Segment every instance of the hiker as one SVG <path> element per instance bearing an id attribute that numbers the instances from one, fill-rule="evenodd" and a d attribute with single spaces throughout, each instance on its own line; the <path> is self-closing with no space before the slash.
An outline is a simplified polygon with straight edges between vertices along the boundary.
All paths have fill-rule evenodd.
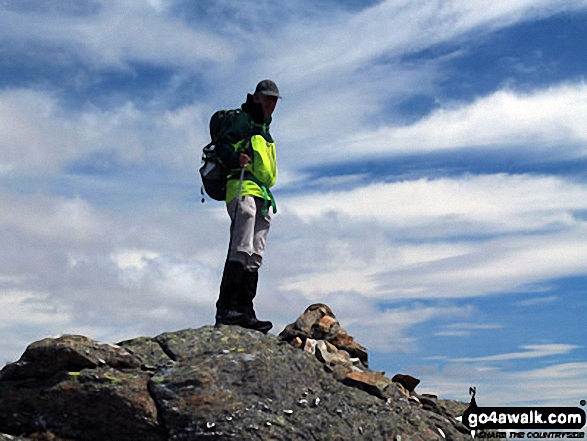
<path id="1" fill-rule="evenodd" d="M 231 221 L 229 250 L 222 277 L 219 296 L 216 306 L 216 325 L 237 325 L 267 333 L 273 326 L 271 322 L 257 319 L 253 305 L 258 283 L 258 271 L 261 265 L 267 236 L 270 226 L 269 207 L 276 211 L 275 202 L 269 188 L 275 184 L 277 173 L 275 146 L 268 129 L 280 94 L 275 82 L 263 79 L 256 87 L 254 94 L 248 94 L 246 102 L 241 106 L 241 111 L 233 118 L 223 138 L 223 142 L 230 144 L 232 149 L 225 149 L 222 160 L 232 168 L 226 186 L 226 195 L 225 200 Z"/>

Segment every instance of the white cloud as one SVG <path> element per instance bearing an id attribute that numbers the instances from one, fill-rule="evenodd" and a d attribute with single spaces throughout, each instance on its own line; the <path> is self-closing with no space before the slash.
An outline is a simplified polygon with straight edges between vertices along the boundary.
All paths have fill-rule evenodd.
<path id="1" fill-rule="evenodd" d="M 445 267 L 443 282 L 438 288 L 440 292 L 446 293 L 452 287 L 454 296 L 469 295 L 474 294 L 506 292 L 528 284 L 544 282 L 550 279 L 562 278 L 586 273 L 587 269 L 582 259 L 587 251 L 587 243 L 581 239 L 585 236 L 585 225 L 567 232 L 548 234 L 535 237 L 531 235 L 518 238 L 503 238 L 491 241 L 484 246 L 480 246 L 470 258 L 470 263 L 456 264 L 450 268 Z"/>
<path id="2" fill-rule="evenodd" d="M 582 239 L 586 234 L 584 226 L 567 232 L 533 236 L 513 236 L 483 241 L 473 241 L 469 244 L 471 251 L 452 258 L 433 260 L 419 264 L 411 264 L 402 260 L 402 254 L 410 254 L 410 245 L 389 240 L 377 244 L 377 255 L 366 259 L 359 256 L 346 258 L 335 253 L 331 255 L 317 249 L 329 242 L 327 237 L 302 247 L 310 257 L 316 249 L 318 258 L 302 262 L 303 272 L 284 276 L 279 288 L 286 290 L 299 290 L 308 298 L 317 300 L 337 291 L 355 290 L 367 297 L 382 299 L 449 298 L 481 296 L 513 291 L 528 284 L 538 283 L 561 277 L 583 274 L 587 271 L 584 260 L 587 250 L 587 244 Z M 348 248 L 361 247 L 360 239 L 348 239 Z M 364 238 L 367 250 L 374 246 L 372 238 Z M 329 260 L 324 261 L 321 255 L 326 255 Z"/>
<path id="3" fill-rule="evenodd" d="M 496 29 L 521 21 L 539 18 L 563 11 L 581 10 L 587 6 L 583 0 L 527 0 L 514 2 L 485 0 L 438 2 L 421 0 L 409 2 L 384 1 L 357 13 L 337 9 L 334 2 L 327 14 L 317 9 L 309 2 L 302 2 L 292 6 L 267 2 L 247 3 L 233 0 L 217 2 L 205 8 L 214 19 L 212 23 L 186 21 L 184 16 L 174 13 L 174 7 L 185 8 L 179 1 L 151 0 L 144 2 L 125 0 L 114 2 L 99 0 L 77 9 L 85 12 L 74 14 L 62 8 L 54 8 L 50 14 L 45 8 L 16 8 L 4 5 L 2 17 L 2 37 L 23 41 L 40 41 L 67 48 L 93 63 L 124 66 L 128 60 L 191 66 L 207 61 L 235 61 L 252 41 L 262 48 L 245 50 L 269 66 L 289 83 L 288 76 L 310 78 L 324 77 L 341 68 L 353 70 L 382 55 L 425 47 L 456 38 L 474 30 L 478 32 Z M 241 46 L 233 41 L 246 43 Z M 213 34 L 212 26 L 218 27 Z"/>
<path id="4" fill-rule="evenodd" d="M 534 380 L 565 379 L 564 378 L 572 377 L 587 373 L 587 363 L 576 362 L 574 363 L 567 363 L 554 365 L 534 370 L 534 371 L 527 373 L 528 377 Z"/>
<path id="5" fill-rule="evenodd" d="M 320 218 L 335 213 L 348 219 L 373 220 L 385 225 L 407 228 L 425 227 L 431 220 L 437 230 L 439 224 L 444 222 L 448 228 L 454 223 L 465 227 L 474 223 L 476 234 L 507 233 L 542 229 L 554 225 L 573 225 L 575 221 L 572 215 L 573 210 L 587 209 L 587 186 L 551 176 L 539 176 L 496 174 L 453 178 L 425 179 L 387 183 L 378 183 L 349 190 L 331 191 L 320 194 L 293 196 L 280 203 L 284 208 L 307 220 Z M 450 229 L 444 234 L 453 234 Z"/>
<path id="6" fill-rule="evenodd" d="M 445 398 L 456 398 L 468 403 L 470 398 L 468 394 L 469 387 L 475 386 L 477 390 L 476 401 L 479 406 L 576 406 L 580 400 L 584 399 L 584 384 L 587 379 L 587 363 L 581 361 L 567 362 L 558 362 L 558 356 L 576 352 L 579 346 L 566 344 L 538 344 L 521 346 L 519 352 L 498 354 L 491 356 L 452 360 L 445 357 L 427 358 L 430 364 L 426 366 L 413 366 L 410 370 L 422 380 L 418 389 L 419 393 L 433 393 Z M 504 361 L 524 361 L 524 368 L 517 370 L 509 370 L 501 367 Z M 540 359 L 539 367 L 530 367 L 533 359 Z"/>
<path id="7" fill-rule="evenodd" d="M 393 305 L 382 309 L 359 293 L 346 291 L 332 294 L 321 300 L 326 302 L 332 309 L 343 328 L 349 332 L 358 342 L 368 348 L 369 352 L 385 352 L 416 353 L 420 348 L 419 338 L 412 333 L 412 328 L 416 325 L 436 319 L 456 320 L 471 317 L 474 311 L 472 305 L 464 305 L 454 306 L 449 304 L 436 306 L 430 306 L 414 303 L 407 306 Z M 310 303 L 306 300 L 300 309 L 293 309 L 285 300 L 274 307 L 273 316 L 290 315 L 284 324 L 293 322 Z"/>
<path id="8" fill-rule="evenodd" d="M 537 344 L 533 345 L 527 345 L 521 346 L 522 351 L 518 352 L 479 357 L 463 358 L 452 360 L 456 363 L 475 362 L 488 362 L 516 360 L 547 357 L 557 355 L 562 355 L 567 354 L 572 351 L 579 348 L 579 346 L 566 344 Z"/>
<path id="9" fill-rule="evenodd" d="M 496 329 L 500 329 L 506 327 L 502 324 L 482 323 L 455 323 L 444 326 L 443 330 L 439 331 L 435 333 L 436 336 L 449 337 L 466 337 L 472 335 L 476 331 L 481 330 Z"/>
<path id="10" fill-rule="evenodd" d="M 422 37 L 422 48 L 481 24 L 500 27 L 511 20 L 526 19 L 566 8 L 582 8 L 585 2 L 498 3 L 483 7 L 483 14 L 467 3 L 455 2 L 445 5 L 429 2 L 417 2 L 399 6 L 393 2 L 384 2 L 355 16 L 339 11 L 331 32 L 335 47 L 325 44 L 320 32 L 320 43 L 299 37 L 299 16 L 285 26 L 277 48 L 265 43 L 266 68 L 259 67 L 258 55 L 252 57 L 245 75 L 235 78 L 232 69 L 216 74 L 212 90 L 223 84 L 217 94 L 225 100 L 227 91 L 244 94 L 262 76 L 275 76 L 288 98 L 280 105 L 274 126 L 276 134 L 291 147 L 281 152 L 282 163 L 297 168 L 331 159 L 334 150 L 338 161 L 384 155 L 393 155 L 451 148 L 515 146 L 530 149 L 548 149 L 553 156 L 565 157 L 584 152 L 587 138 L 586 126 L 587 88 L 584 84 L 564 85 L 526 95 L 503 91 L 454 108 L 444 108 L 415 124 L 403 127 L 384 127 L 374 132 L 362 132 L 366 119 L 379 112 L 382 105 L 411 91 L 430 89 L 435 68 L 405 70 L 395 62 L 383 67 L 360 67 L 368 79 L 357 84 L 354 56 L 371 58 L 407 49 L 404 39 L 412 42 L 412 33 Z M 72 114 L 61 108 L 54 97 L 29 91 L 12 91 L 0 95 L 0 122 L 9 129 L 1 138 L 0 172 L 59 164 L 72 157 L 106 150 L 115 151 L 125 162 L 163 161 L 179 167 L 187 161 L 197 163 L 196 148 L 186 149 L 187 144 L 194 141 L 199 147 L 206 139 L 206 123 L 212 108 L 192 106 L 170 112 L 140 111 L 132 103 L 104 112 L 93 109 L 83 111 L 81 115 Z M 189 34 L 193 29 L 167 12 L 167 2 L 138 3 L 126 1 L 113 4 L 104 2 L 92 16 L 48 17 L 46 26 L 60 27 L 58 32 L 41 32 L 69 45 L 75 40 L 84 55 L 108 59 L 107 63 L 124 64 L 129 60 L 147 60 L 160 64 L 189 63 L 208 45 L 206 38 Z M 303 81 L 287 77 L 311 70 L 302 66 L 320 66 L 330 61 L 347 66 L 342 74 L 336 67 L 325 67 L 325 73 Z M 9 12 L 25 20 L 37 13 Z M 430 31 L 432 25 L 448 30 L 449 35 Z M 359 34 L 361 38 L 349 45 L 344 41 Z M 24 162 L 19 155 L 24 150 L 30 160 Z M 209 52 L 223 53 L 222 48 L 212 47 Z M 231 42 L 231 50 L 246 50 Z M 200 50 L 185 46 L 186 42 L 199 46 Z M 233 66 L 233 61 L 224 60 L 222 66 Z M 351 30 L 366 25 L 361 34 Z M 291 70 L 290 55 L 298 68 Z M 367 38 L 370 31 L 380 38 Z M 457 33 L 459 22 L 467 23 Z M 31 26 L 19 26 L 20 33 Z M 390 31 L 380 36 L 382 28 Z M 407 25 L 411 32 L 402 32 Z"/>
<path id="11" fill-rule="evenodd" d="M 169 205 L 158 205 L 156 210 L 114 212 L 94 206 L 79 197 L 67 198 L 40 194 L 22 195 L 0 191 L 0 236 L 5 245 L 0 251 L 0 310 L 4 312 L 2 335 L 12 344 L 2 344 L 0 352 L 4 358 L 13 358 L 18 341 L 26 346 L 24 339 L 39 338 L 58 333 L 83 331 L 93 338 L 111 338 L 134 337 L 133 333 L 145 333 L 151 335 L 178 327 L 200 326 L 213 321 L 213 310 L 225 252 L 225 234 L 228 230 L 227 222 L 219 222 L 209 210 L 193 211 L 177 206 L 171 210 Z M 18 332 L 21 337 L 13 337 Z"/>
<path id="12" fill-rule="evenodd" d="M 547 296 L 545 297 L 535 297 L 519 301 L 515 303 L 516 306 L 529 307 L 544 305 L 552 303 L 563 299 L 559 296 Z"/>
<path id="13" fill-rule="evenodd" d="M 372 351 L 387 352 L 418 352 L 418 338 L 409 336 L 409 329 L 418 324 L 442 317 L 454 318 L 470 316 L 473 310 L 471 306 L 441 306 L 435 307 L 416 306 L 409 308 L 393 308 L 380 312 L 373 311 L 371 315 L 360 317 L 361 323 L 355 335 L 358 340 Z"/>
<path id="14" fill-rule="evenodd" d="M 15 361 L 29 344 L 36 340 L 62 332 L 63 328 L 68 324 L 70 317 L 65 311 L 38 300 L 40 298 L 46 298 L 45 294 L 15 289 L 0 290 L 0 332 L 2 336 L 2 342 L 0 346 L 0 367 L 2 362 L 10 362 Z M 18 284 L 17 280 L 11 280 L 9 284 Z"/>
<path id="15" fill-rule="evenodd" d="M 383 2 L 357 13 L 332 8 L 327 15 L 317 11 L 308 2 L 292 7 L 267 2 L 253 3 L 226 1 L 209 7 L 215 23 L 194 19 L 191 23 L 175 10 L 184 7 L 176 2 L 157 0 L 146 2 L 125 0 L 117 2 L 100 1 L 85 14 L 48 14 L 44 11 L 4 10 L 0 36 L 8 45 L 54 45 L 59 55 L 52 57 L 52 62 L 68 63 L 72 59 L 85 61 L 92 69 L 99 68 L 130 70 L 129 63 L 136 61 L 152 65 L 180 67 L 175 78 L 183 78 L 197 72 L 208 82 L 208 92 L 217 96 L 219 105 L 228 106 L 225 100 L 252 87 L 263 76 L 275 77 L 288 98 L 281 107 L 287 111 L 282 124 L 278 119 L 275 125 L 282 133 L 282 140 L 305 141 L 300 150 L 314 141 L 331 146 L 333 133 L 351 136 L 342 143 L 341 155 L 350 144 L 375 141 L 375 152 L 402 149 L 402 143 L 431 141 L 417 129 L 391 132 L 400 145 L 391 142 L 383 147 L 377 145 L 385 133 L 356 135 L 368 118 L 379 113 L 382 105 L 414 90 L 430 90 L 434 75 L 434 65 L 428 64 L 425 69 L 401 67 L 395 57 L 467 35 L 472 30 L 486 32 L 517 22 L 542 17 L 564 10 L 576 10 L 586 7 L 585 1 L 460 2 Z M 453 143 L 451 136 L 441 136 L 437 142 Z M 78 73 L 79 81 L 93 81 Z M 390 60 L 384 63 L 377 62 L 382 57 Z M 261 24 L 269 21 L 271 30 Z M 356 81 L 358 75 L 365 80 Z"/>
<path id="16" fill-rule="evenodd" d="M 130 102 L 108 111 L 91 108 L 82 111 L 66 109 L 60 106 L 56 97 L 46 93 L 29 90 L 9 90 L 0 92 L 0 123 L 4 128 L 0 138 L 0 165 L 6 175 L 57 173 L 76 161 L 85 161 L 88 165 L 110 171 L 109 167 L 152 164 L 163 165 L 182 171 L 195 168 L 200 163 L 201 149 L 208 139 L 207 115 L 201 104 L 190 105 L 171 111 L 164 110 L 158 111 L 140 110 Z M 91 155 L 106 155 L 103 159 Z"/>
<path id="17" fill-rule="evenodd" d="M 548 16 L 559 12 L 585 9 L 586 1 L 526 1 L 517 2 L 489 1 L 413 1 L 409 2 L 383 1 L 358 13 L 332 11 L 326 20 L 320 16 L 287 21 L 280 32 L 280 38 L 264 39 L 262 43 L 265 56 L 254 65 L 254 72 L 268 72 L 283 85 L 285 117 L 282 130 L 278 119 L 277 123 L 284 140 L 292 143 L 296 153 L 291 155 L 292 164 L 296 157 L 298 165 L 323 163 L 332 160 L 334 151 L 338 161 L 371 155 L 394 154 L 467 145 L 471 134 L 473 143 L 502 142 L 500 135 L 512 135 L 508 138 L 519 143 L 519 134 L 508 115 L 515 114 L 530 100 L 504 93 L 496 95 L 484 106 L 482 101 L 467 114 L 468 108 L 441 111 L 432 121 L 406 127 L 394 128 L 385 127 L 372 133 L 370 128 L 384 123 L 381 108 L 415 92 L 433 95 L 438 66 L 435 59 L 410 67 L 400 61 L 401 57 L 441 44 L 458 42 L 462 38 L 481 38 L 491 32 L 516 23 Z M 536 126 L 545 122 L 563 122 L 561 127 L 586 125 L 572 123 L 586 113 L 583 103 L 568 101 L 562 113 L 554 112 L 555 116 L 543 116 Z M 540 139 L 541 129 L 527 123 L 533 129 L 529 135 L 523 130 L 523 139 L 533 141 L 535 130 Z M 540 115 L 546 110 L 552 111 L 555 107 L 540 110 L 540 102 L 530 110 Z M 567 122 L 564 117 L 574 108 L 582 109 Z M 471 117 L 474 121 L 461 121 L 462 117 Z M 522 116 L 533 116 L 523 111 Z"/>
<path id="18" fill-rule="evenodd" d="M 443 398 L 448 397 L 456 398 L 468 403 L 470 398 L 468 394 L 469 387 L 476 386 L 477 390 L 476 401 L 479 406 L 528 406 L 532 405 L 549 406 L 577 406 L 580 400 L 584 399 L 584 385 L 587 380 L 587 363 L 583 362 L 555 363 L 545 367 L 524 369 L 520 371 L 507 371 L 496 369 L 488 369 L 482 365 L 448 365 L 441 369 L 431 370 L 425 367 L 417 368 L 413 371 L 423 381 L 418 388 L 419 393 L 433 393 Z"/>
<path id="19" fill-rule="evenodd" d="M 556 278 L 587 272 L 583 256 L 587 254 L 586 225 L 574 212 L 586 210 L 587 190 L 584 185 L 559 178 L 542 176 L 488 175 L 376 184 L 358 189 L 291 197 L 281 202 L 283 216 L 294 222 L 281 226 L 297 232 L 293 237 L 280 236 L 279 253 L 285 256 L 305 255 L 299 272 L 281 275 L 280 287 L 285 290 L 298 290 L 311 299 L 318 299 L 336 291 L 354 290 L 366 296 L 385 299 L 398 298 L 456 297 L 486 295 Z"/>
<path id="20" fill-rule="evenodd" d="M 69 318 L 67 314 L 44 307 L 34 301 L 35 297 L 34 293 L 23 291 L 5 291 L 0 294 L 0 303 L 2 306 L 0 309 L 0 329 L 5 329 L 16 326 L 27 327 L 45 325 L 50 322 L 55 330 L 66 323 Z"/>
<path id="21" fill-rule="evenodd" d="M 99 240 L 109 244 L 108 234 L 114 227 L 114 221 L 108 212 L 97 210 L 86 201 L 78 197 L 68 198 L 57 197 L 50 199 L 38 194 L 23 197 L 0 190 L 0 231 L 5 235 L 9 235 L 15 239 L 24 239 L 28 241 L 36 241 L 36 245 L 53 244 L 68 247 L 96 246 Z"/>
<path id="22" fill-rule="evenodd" d="M 40 44 L 44 47 L 55 48 L 62 54 L 79 57 L 91 66 L 103 67 L 128 68 L 128 62 L 141 62 L 195 67 L 203 62 L 228 61 L 235 57 L 234 46 L 205 30 L 193 28 L 179 18 L 165 13 L 168 1 L 139 2 L 131 0 L 122 0 L 115 2 L 101 0 L 85 14 L 49 14 L 42 10 L 16 10 L 4 9 L 0 19 L 0 38 L 11 42 Z"/>
<path id="23" fill-rule="evenodd" d="M 422 153 L 439 150 L 470 148 L 481 149 L 505 148 L 547 153 L 554 158 L 569 158 L 586 155 L 587 149 L 587 83 L 573 84 L 565 84 L 526 94 L 507 90 L 502 90 L 469 103 L 457 104 L 434 111 L 431 115 L 409 126 L 399 127 L 384 127 L 375 131 L 353 134 L 316 150 L 308 161 L 321 161 L 334 150 L 339 158 L 354 159 L 361 157 Z"/>
<path id="24" fill-rule="evenodd" d="M 157 252 L 146 250 L 121 250 L 112 254 L 111 257 L 121 270 L 132 269 L 130 268 L 139 270 L 143 269 L 152 261 L 160 256 Z"/>
<path id="25" fill-rule="evenodd" d="M 526 0 L 517 2 L 479 0 L 475 1 L 397 1 L 387 0 L 356 14 L 337 13 L 325 20 L 302 22 L 306 29 L 319 28 L 319 32 L 300 32 L 300 23 L 294 22 L 285 26 L 283 43 L 277 45 L 283 55 L 276 60 L 270 58 L 276 69 L 287 82 L 314 83 L 319 79 L 346 72 L 355 74 L 380 56 L 391 57 L 404 53 L 416 51 L 433 45 L 459 38 L 474 30 L 478 32 L 487 32 L 521 21 L 547 16 L 561 11 L 587 8 L 586 1 L 573 1 Z"/>
<path id="26" fill-rule="evenodd" d="M 171 4 L 171 0 L 149 0 L 148 3 L 152 6 L 155 11 L 159 12 L 159 13 L 167 11 Z"/>
<path id="27" fill-rule="evenodd" d="M 21 91 L 3 91 L 0 96 L 0 123 L 3 129 L 0 139 L 0 163 L 6 173 L 22 167 L 38 168 L 52 164 L 64 156 L 70 155 L 74 151 L 79 139 L 75 131 L 71 129 L 71 121 L 60 114 L 54 101 L 43 94 L 23 90 Z"/>

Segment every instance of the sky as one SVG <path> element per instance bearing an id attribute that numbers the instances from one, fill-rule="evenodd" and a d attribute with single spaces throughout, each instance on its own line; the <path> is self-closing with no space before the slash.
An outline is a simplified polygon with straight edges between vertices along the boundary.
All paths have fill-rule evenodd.
<path id="1" fill-rule="evenodd" d="M 277 214 L 273 216 L 256 302 L 257 316 L 274 321 L 274 335 L 296 319 L 310 303 L 322 302 L 331 306 L 342 326 L 370 351 L 370 368 L 420 377 L 419 392 L 469 401 L 469 387 L 476 386 L 478 405 L 541 405 L 574 406 L 587 397 L 587 295 L 587 0 L 296 0 L 275 1 L 200 0 L 3 0 L 0 9 L 0 362 L 16 361 L 30 342 L 70 332 L 109 342 L 212 324 L 230 228 L 224 204 L 209 199 L 201 203 L 199 170 L 202 147 L 208 142 L 208 120 L 215 110 L 239 107 L 260 79 L 274 79 L 282 94 L 270 129 L 278 150 Z"/>

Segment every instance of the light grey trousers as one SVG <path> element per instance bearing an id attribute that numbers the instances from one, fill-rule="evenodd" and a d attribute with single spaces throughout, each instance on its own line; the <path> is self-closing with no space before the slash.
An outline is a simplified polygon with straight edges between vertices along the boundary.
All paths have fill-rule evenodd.
<path id="1" fill-rule="evenodd" d="M 265 200 L 251 196 L 244 196 L 236 198 L 228 204 L 227 208 L 231 221 L 231 236 L 229 254 L 229 260 L 237 261 L 243 264 L 246 271 L 257 271 L 262 264 L 263 254 L 270 225 L 270 216 L 262 217 L 261 211 Z"/>

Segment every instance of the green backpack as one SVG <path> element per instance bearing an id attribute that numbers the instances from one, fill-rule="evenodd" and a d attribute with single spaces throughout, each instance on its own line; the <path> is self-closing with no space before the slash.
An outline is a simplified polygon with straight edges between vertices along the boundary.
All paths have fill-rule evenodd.
<path id="1" fill-rule="evenodd" d="M 226 131 L 231 125 L 235 117 L 241 113 L 241 109 L 234 109 L 232 110 L 218 110 L 212 116 L 209 124 L 211 140 L 203 149 L 202 161 L 202 165 L 199 170 L 202 181 L 203 187 L 201 191 L 202 195 L 202 202 L 204 202 L 204 191 L 211 198 L 215 200 L 221 201 L 225 200 L 226 194 L 226 186 L 230 170 L 227 164 L 223 163 L 218 154 L 219 149 L 230 148 L 223 141 L 223 137 Z"/>

